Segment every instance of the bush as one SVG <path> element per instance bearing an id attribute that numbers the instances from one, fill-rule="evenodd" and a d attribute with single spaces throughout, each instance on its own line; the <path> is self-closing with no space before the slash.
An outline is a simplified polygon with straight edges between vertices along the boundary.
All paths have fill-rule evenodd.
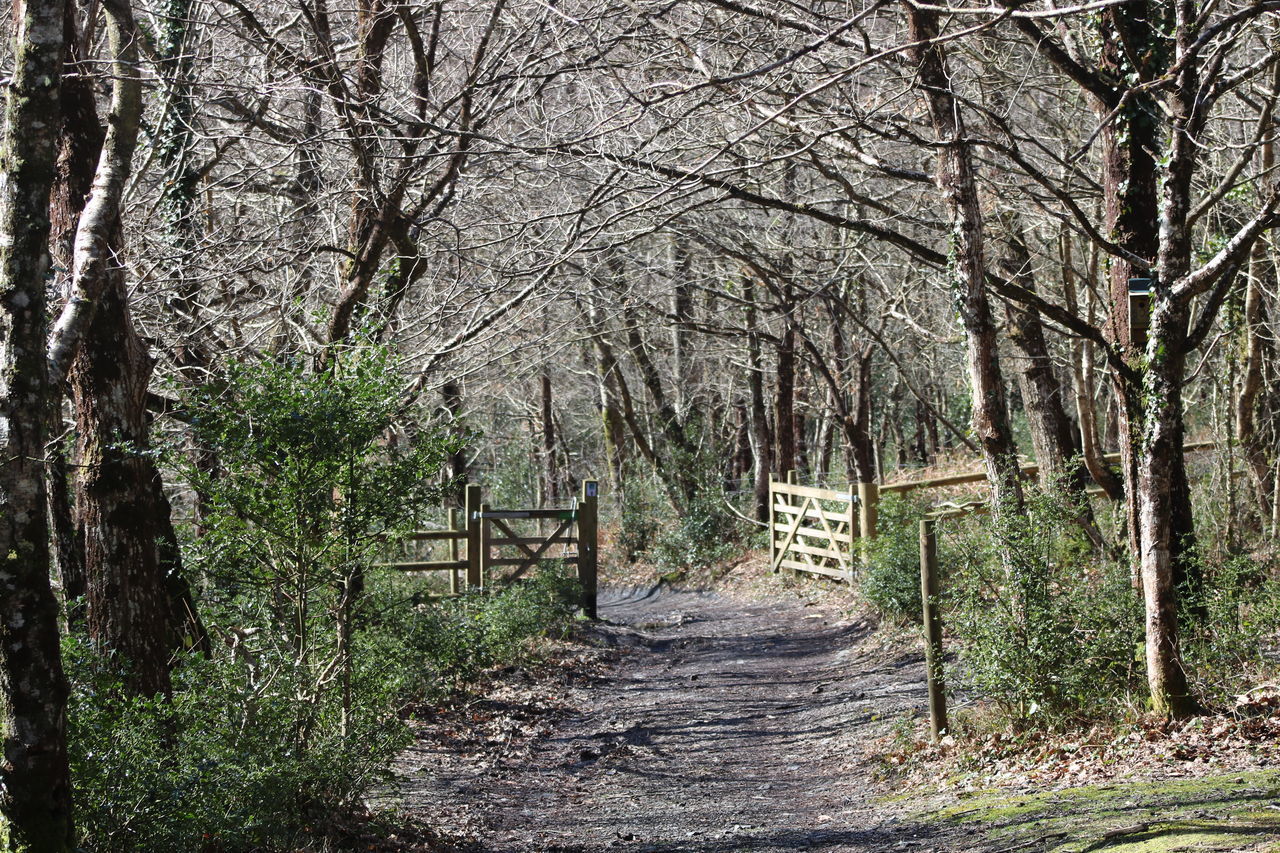
<path id="1" fill-rule="evenodd" d="M 567 633 L 580 601 L 580 586 L 563 569 L 545 565 L 533 579 L 519 582 L 495 594 L 471 592 L 425 611 L 426 624 L 420 630 L 425 641 L 420 650 L 444 686 L 451 688 L 472 679 L 481 671 L 492 666 L 513 664 L 527 659 L 532 649 L 530 641 L 543 636 L 562 636 Z"/>
<path id="2" fill-rule="evenodd" d="M 928 510 L 924 499 L 890 493 L 879 504 L 878 536 L 868 544 L 868 562 L 861 581 L 862 595 L 882 616 L 895 621 L 920 621 L 922 617 L 918 522 Z"/>
<path id="3" fill-rule="evenodd" d="M 131 698 L 123 690 L 123 673 L 105 668 L 104 660 L 81 642 L 69 640 L 64 651 L 73 688 L 69 710 L 69 735 L 78 825 L 84 849 L 101 853 L 144 851 L 183 853 L 190 851 L 293 850 L 323 846 L 325 827 L 391 778 L 391 761 L 411 740 L 402 716 L 406 704 L 429 695 L 440 696 L 464 684 L 484 669 L 528 659 L 534 638 L 567 632 L 578 602 L 577 582 L 553 567 L 532 580 L 494 593 L 476 593 L 434 604 L 421 601 L 405 578 L 374 575 L 360 611 L 364 629 L 355 637 L 350 708 L 345 711 L 336 690 L 300 700 L 282 675 L 292 662 L 272 658 L 274 645 L 256 641 L 260 635 L 229 634 L 234 649 L 210 661 L 192 655 L 175 670 L 173 701 Z"/>
<path id="4" fill-rule="evenodd" d="M 967 546 L 950 561 L 952 569 L 946 584 L 945 618 L 961 642 L 955 681 L 996 703 L 1014 722 L 1025 723 L 1035 718 L 1049 726 L 1112 715 L 1117 704 L 1127 700 L 1142 677 L 1142 607 L 1130 586 L 1128 567 L 1094 557 L 1075 522 L 1080 513 L 1063 495 L 1028 492 L 1026 516 L 991 523 L 991 534 L 984 547 Z"/>
<path id="5" fill-rule="evenodd" d="M 1201 559 L 1200 568 L 1204 582 L 1196 594 L 1184 589 L 1180 609 L 1184 667 L 1188 673 L 1193 693 L 1209 706 L 1229 704 L 1246 689 L 1274 679 L 1277 667 L 1275 644 L 1280 627 L 1280 585 L 1268 565 L 1250 557 L 1238 555 L 1214 564 Z"/>
<path id="6" fill-rule="evenodd" d="M 653 491 L 650 483 L 637 479 L 624 494 L 618 525 L 617 544 L 626 563 L 633 563 L 652 548 L 661 531 L 658 519 L 664 511 L 661 500 Z"/>
<path id="7" fill-rule="evenodd" d="M 261 662 L 247 656 L 184 660 L 175 672 L 173 700 L 132 698 L 122 689 L 122 674 L 104 669 L 101 658 L 70 640 L 66 651 L 73 688 L 68 719 L 77 824 L 83 849 L 94 851 L 174 851 L 295 850 L 323 837 L 323 827 L 389 777 L 391 760 L 410 740 L 408 731 L 384 696 L 361 691 L 346 717 L 336 701 L 311 710 L 307 731 L 298 732 L 298 699 L 262 678 Z M 298 749 L 300 733 L 307 748 Z"/>

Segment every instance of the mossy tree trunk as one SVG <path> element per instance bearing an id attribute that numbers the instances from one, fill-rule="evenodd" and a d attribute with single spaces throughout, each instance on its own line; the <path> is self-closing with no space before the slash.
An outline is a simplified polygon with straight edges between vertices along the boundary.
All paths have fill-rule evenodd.
<path id="1" fill-rule="evenodd" d="M 35 853 L 58 853 L 74 849 L 71 794 L 66 745 L 66 707 L 68 691 L 60 656 L 57 603 L 51 588 L 46 495 L 44 479 L 45 431 L 50 394 L 47 361 L 46 277 L 49 273 L 49 204 L 54 176 L 60 112 L 59 87 L 64 56 L 64 4 L 55 0 L 29 0 L 14 6 L 13 76 L 7 89 L 0 183 L 0 729 L 3 733 L 3 759 L 0 763 L 0 813 L 7 824 L 7 849 Z"/>
<path id="2" fill-rule="evenodd" d="M 992 506 L 996 515 L 1020 513 L 1024 503 L 1021 474 L 1013 440 L 999 358 L 996 329 L 986 288 L 984 230 L 971 151 L 959 103 L 950 89 L 946 52 L 939 38 L 939 17 L 937 12 L 906 3 L 912 58 L 917 67 L 917 86 L 925 100 L 938 144 L 935 169 L 937 184 L 945 200 L 953 252 L 954 271 L 951 286 L 964 331 L 972 404 L 972 423 L 983 457 L 992 493 Z"/>

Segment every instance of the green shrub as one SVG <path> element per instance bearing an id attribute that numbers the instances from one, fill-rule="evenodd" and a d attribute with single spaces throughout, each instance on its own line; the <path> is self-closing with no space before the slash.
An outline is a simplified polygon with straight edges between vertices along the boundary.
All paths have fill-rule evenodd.
<path id="1" fill-rule="evenodd" d="M 401 716 L 407 703 L 456 689 L 485 669 L 528 659 L 534 638 L 567 632 L 578 604 L 577 582 L 552 565 L 532 580 L 499 590 L 431 604 L 414 592 L 411 580 L 375 573 L 358 615 L 363 629 L 355 635 L 350 706 L 345 710 L 337 690 L 301 697 L 292 690 L 291 668 L 297 665 L 258 634 L 223 632 L 233 647 L 212 660 L 190 656 L 175 670 L 173 701 L 133 699 L 124 692 L 122 673 L 104 668 L 103 659 L 78 640 L 68 640 L 65 651 L 72 691 L 69 712 L 69 735 L 78 824 L 84 849 L 95 853 L 281 850 L 323 848 L 325 827 L 391 778 L 391 761 L 411 740 Z"/>
<path id="2" fill-rule="evenodd" d="M 1230 705 L 1236 695 L 1249 688 L 1274 679 L 1277 668 L 1274 648 L 1280 629 L 1280 582 L 1274 576 L 1271 566 L 1252 557 L 1239 555 L 1217 562 L 1199 561 L 1204 582 L 1196 594 L 1184 589 L 1180 603 L 1183 661 L 1191 682 L 1193 693 L 1210 706 Z M 1197 609 L 1204 615 L 1201 619 L 1195 615 Z"/>
<path id="3" fill-rule="evenodd" d="M 890 493 L 879 503 L 878 536 L 868 544 L 868 561 L 861 580 L 861 591 L 866 600 L 883 616 L 894 621 L 920 621 L 922 617 L 919 547 L 919 521 L 927 511 L 927 503 L 921 498 Z"/>
<path id="4" fill-rule="evenodd" d="M 102 658 L 70 640 L 66 652 L 73 689 L 68 714 L 70 753 L 81 847 L 96 853 L 120 851 L 293 850 L 322 839 L 324 826 L 390 777 L 390 760 L 409 743 L 409 732 L 380 692 L 360 691 L 345 718 L 337 702 L 325 702 L 300 715 L 297 698 L 268 678 L 264 663 L 250 655 L 214 659 L 188 658 L 175 672 L 173 701 L 133 698 L 124 693 L 121 673 L 103 669 Z M 305 732 L 297 729 L 300 718 L 308 721 Z"/>
<path id="5" fill-rule="evenodd" d="M 633 563 L 652 548 L 661 530 L 658 520 L 664 511 L 662 503 L 649 483 L 637 478 L 624 494 L 618 525 L 617 544 L 626 563 Z"/>
<path id="6" fill-rule="evenodd" d="M 420 650 L 444 685 L 452 687 L 473 678 L 482 670 L 497 665 L 508 665 L 526 659 L 531 650 L 530 641 L 541 636 L 562 636 L 568 631 L 580 600 L 580 588 L 576 579 L 555 565 L 544 565 L 535 578 L 517 583 L 496 593 L 472 592 L 423 611 L 424 624 L 419 635 L 425 640 Z"/>
<path id="7" fill-rule="evenodd" d="M 1141 679 L 1142 620 L 1140 603 L 1130 586 L 1128 567 L 1094 557 L 1074 520 L 1080 515 L 1068 498 L 1030 490 L 1025 516 L 990 522 L 991 535 L 984 546 L 971 543 L 952 557 L 945 587 L 944 618 L 960 641 L 955 680 L 982 698 L 992 700 L 1014 721 L 1024 723 L 1036 719 L 1047 725 L 1112 715 L 1118 703 L 1126 702 Z"/>

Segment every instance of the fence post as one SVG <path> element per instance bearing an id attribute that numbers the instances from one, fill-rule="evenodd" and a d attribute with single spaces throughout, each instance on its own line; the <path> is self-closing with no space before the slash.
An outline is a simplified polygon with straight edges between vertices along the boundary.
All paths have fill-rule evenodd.
<path id="1" fill-rule="evenodd" d="M 482 503 L 477 521 L 478 529 L 477 536 L 479 544 L 478 555 L 478 563 L 479 587 L 482 589 L 488 586 L 488 576 L 490 568 L 491 550 L 490 541 L 492 533 L 490 523 L 491 522 L 483 517 L 492 510 L 488 503 Z"/>
<path id="2" fill-rule="evenodd" d="M 787 483 L 790 485 L 798 485 L 798 471 L 795 469 L 791 469 L 787 471 Z"/>
<path id="3" fill-rule="evenodd" d="M 768 537 L 769 545 L 769 554 L 770 566 L 775 574 L 779 571 L 777 561 L 776 520 L 776 511 L 775 507 L 778 497 L 774 489 L 776 479 L 774 474 L 770 471 L 769 479 Z"/>
<path id="4" fill-rule="evenodd" d="M 860 504 L 854 500 L 854 495 L 850 494 L 847 517 L 845 522 L 849 537 L 849 541 L 847 553 L 847 582 L 852 584 L 854 579 L 855 562 L 857 558 L 857 551 L 861 543 L 855 544 L 855 540 L 860 540 Z M 840 543 L 832 541 L 832 547 L 837 549 L 841 547 Z"/>
<path id="5" fill-rule="evenodd" d="M 923 629 L 925 634 L 926 660 L 931 736 L 935 744 L 948 729 L 943 667 L 942 624 L 937 602 L 938 594 L 938 567 L 936 521 L 931 518 L 919 521 L 920 571 L 921 581 Z"/>
<path id="6" fill-rule="evenodd" d="M 597 619 L 598 551 L 598 482 L 594 480 L 585 480 L 582 484 L 582 491 L 577 510 L 578 542 L 578 575 L 582 590 L 582 607 L 586 617 L 593 620 Z"/>
<path id="7" fill-rule="evenodd" d="M 478 516 L 481 510 L 481 487 L 477 484 L 468 484 L 465 493 L 464 511 L 467 536 L 467 589 L 473 589 L 481 587 L 483 578 L 481 539 L 481 520 Z"/>
<path id="8" fill-rule="evenodd" d="M 450 532 L 456 532 L 460 529 L 458 515 L 460 511 L 456 508 L 450 508 L 448 512 L 448 525 Z M 459 573 L 456 566 L 450 569 L 449 577 L 450 595 L 456 595 L 459 590 Z M 459 545 L 459 539 L 450 537 L 448 551 L 450 560 L 456 563 L 459 559 L 460 550 Z"/>
<path id="9" fill-rule="evenodd" d="M 860 530 L 862 541 L 863 558 L 866 560 L 869 542 L 877 536 L 879 489 L 878 484 L 873 482 L 858 483 L 857 491 L 858 495 Z"/>

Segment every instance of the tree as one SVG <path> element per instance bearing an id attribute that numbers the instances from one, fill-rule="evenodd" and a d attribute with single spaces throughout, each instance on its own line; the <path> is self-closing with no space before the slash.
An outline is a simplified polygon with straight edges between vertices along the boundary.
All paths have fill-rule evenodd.
<path id="1" fill-rule="evenodd" d="M 73 850 L 72 804 L 66 747 L 67 685 L 61 665 L 56 605 L 49 579 L 48 531 L 43 465 L 49 388 L 45 356 L 46 328 L 45 282 L 49 271 L 49 199 L 54 177 L 63 50 L 64 4 L 32 0 L 15 6 L 14 77 L 7 90 L 0 185 L 0 550 L 5 568 L 0 573 L 0 725 L 5 759 L 0 764 L 0 813 L 6 822 L 9 850 L 54 853 Z"/>

